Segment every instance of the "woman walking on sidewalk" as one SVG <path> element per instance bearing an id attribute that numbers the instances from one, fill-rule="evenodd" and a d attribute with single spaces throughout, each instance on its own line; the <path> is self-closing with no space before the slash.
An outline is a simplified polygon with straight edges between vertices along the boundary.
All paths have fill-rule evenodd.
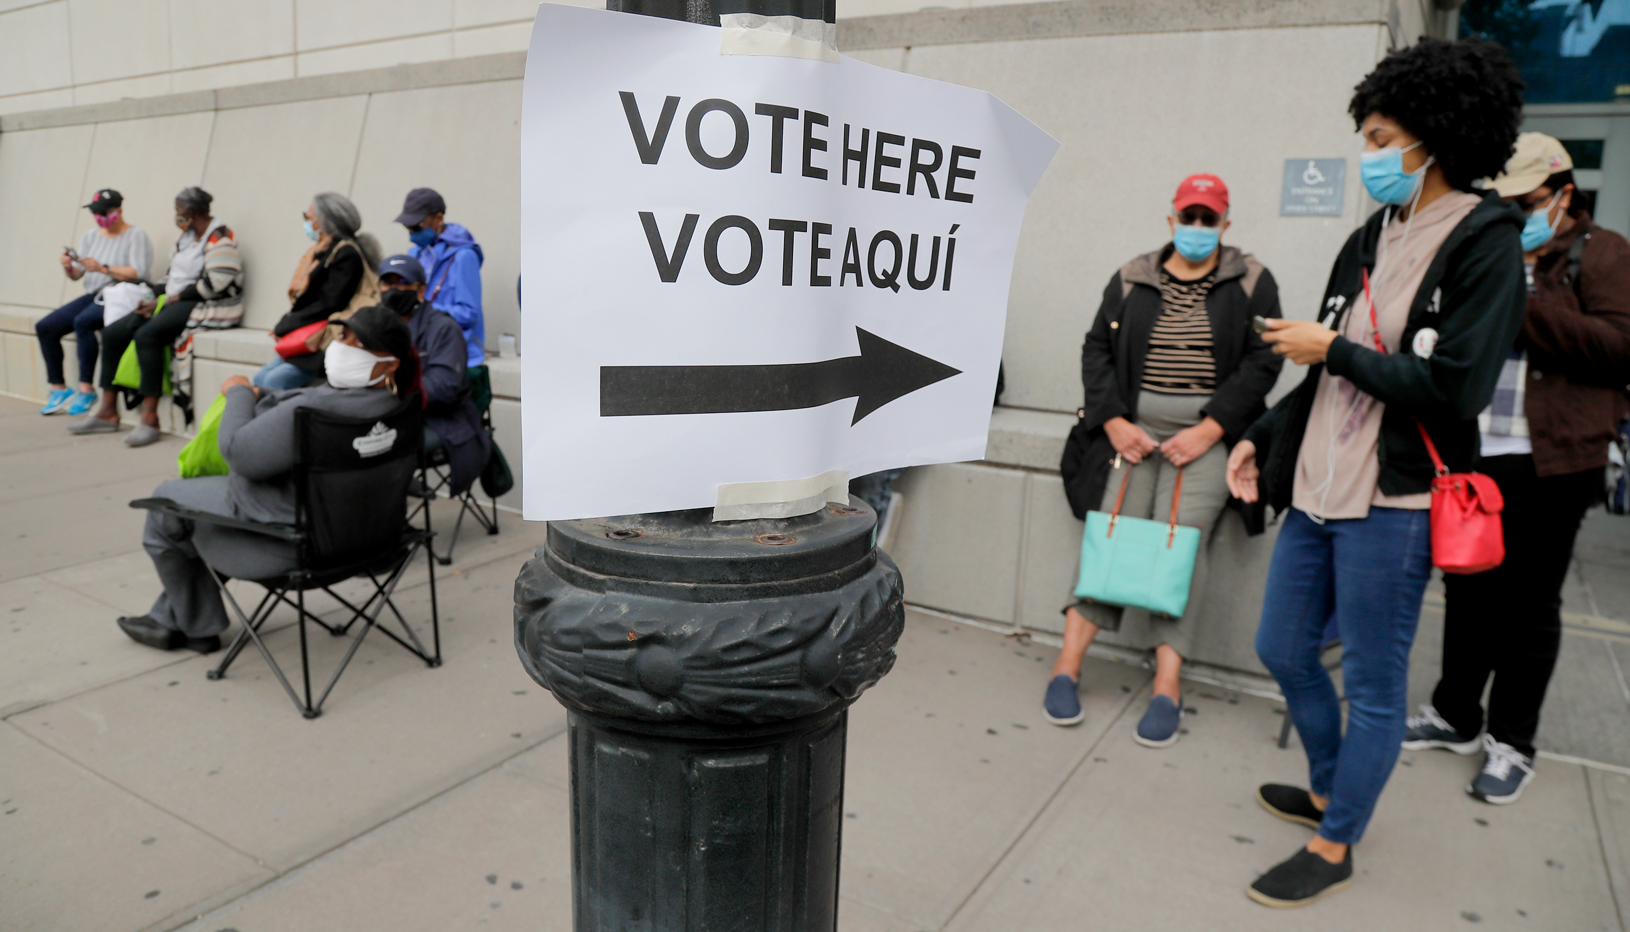
<path id="1" fill-rule="evenodd" d="M 1485 764 L 1466 792 L 1494 805 L 1514 802 L 1534 776 L 1534 740 L 1541 708 L 1561 644 L 1561 592 L 1584 513 L 1602 498 L 1608 446 L 1625 415 L 1622 387 L 1630 380 L 1630 241 L 1598 226 L 1576 202 L 1572 160 L 1558 139 L 1526 132 L 1493 189 L 1528 214 L 1522 238 L 1527 281 L 1527 310 L 1517 347 L 1504 362 L 1493 404 L 1480 416 L 1481 448 L 1478 470 L 1495 478 L 1503 494 L 1504 564 L 1481 574 L 1445 576 L 1446 609 L 1441 678 L 1430 702 L 1410 719 L 1402 747 L 1413 750 L 1444 748 L 1464 755 L 1485 749 Z M 1482 696 L 1492 676 L 1485 735 Z"/>
<path id="2" fill-rule="evenodd" d="M 1308 845 L 1252 883 L 1247 894 L 1267 906 L 1299 906 L 1352 882 L 1352 846 L 1360 839 L 1397 758 L 1405 726 L 1408 659 L 1432 562 L 1428 508 L 1434 469 L 1421 433 L 1427 432 L 1452 471 L 1468 471 L 1478 450 L 1477 414 L 1487 406 L 1520 324 L 1524 305 L 1519 237 L 1524 215 L 1494 192 L 1476 193 L 1472 181 L 1497 174 L 1511 152 L 1521 118 L 1521 78 L 1505 52 L 1490 42 L 1427 39 L 1390 55 L 1357 86 L 1349 110 L 1366 143 L 1360 171 L 1369 194 L 1385 206 L 1349 238 L 1335 261 L 1318 321 L 1271 321 L 1264 337 L 1286 359 L 1311 366 L 1304 383 L 1249 429 L 1228 458 L 1228 487 L 1245 502 L 1263 498 L 1285 517 L 1271 561 L 1256 647 L 1280 686 L 1308 757 L 1312 791 L 1272 784 L 1261 787 L 1259 800 L 1271 813 L 1318 829 Z M 1344 685 L 1350 712 L 1345 736 L 1337 693 L 1319 658 L 1324 631 L 1333 616 L 1341 638 Z"/>
<path id="3" fill-rule="evenodd" d="M 1259 416 L 1282 363 L 1252 329 L 1252 317 L 1280 317 L 1277 287 L 1271 273 L 1251 256 L 1219 242 L 1228 225 L 1229 193 L 1221 178 L 1201 173 L 1182 181 L 1167 219 L 1174 240 L 1161 249 L 1133 259 L 1111 278 L 1081 356 L 1085 398 L 1081 426 L 1087 433 L 1080 470 L 1066 480 L 1077 508 L 1110 511 L 1120 501 L 1120 515 L 1168 522 L 1180 477 L 1179 523 L 1202 531 L 1190 591 L 1203 588 L 1209 534 L 1229 498 L 1223 478 L 1228 444 Z M 1178 739 L 1182 705 L 1179 677 L 1184 656 L 1189 655 L 1200 600 L 1191 598 L 1181 618 L 1158 617 L 1139 609 L 1080 602 L 1066 608 L 1066 637 L 1044 697 L 1044 716 L 1056 725 L 1072 725 L 1084 718 L 1077 691 L 1084 654 L 1100 630 L 1120 631 L 1127 621 L 1121 644 L 1154 651 L 1157 668 L 1151 701 L 1134 737 L 1142 745 L 1165 748 Z"/>

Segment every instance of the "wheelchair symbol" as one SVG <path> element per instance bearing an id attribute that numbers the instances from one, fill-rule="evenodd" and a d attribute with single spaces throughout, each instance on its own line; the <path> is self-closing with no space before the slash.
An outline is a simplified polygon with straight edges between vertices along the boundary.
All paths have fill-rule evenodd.
<path id="1" fill-rule="evenodd" d="M 1302 174 L 1302 180 L 1304 184 L 1309 186 L 1321 184 L 1326 181 L 1326 177 L 1319 170 L 1313 160 L 1309 160 L 1306 168 Z"/>

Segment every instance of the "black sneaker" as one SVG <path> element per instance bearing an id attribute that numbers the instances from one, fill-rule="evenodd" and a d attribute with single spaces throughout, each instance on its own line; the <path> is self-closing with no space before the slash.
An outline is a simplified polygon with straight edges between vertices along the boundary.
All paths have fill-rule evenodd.
<path id="1" fill-rule="evenodd" d="M 1345 888 L 1351 884 L 1353 872 L 1351 847 L 1340 864 L 1332 864 L 1316 853 L 1303 848 L 1290 857 L 1261 876 L 1248 887 L 1247 894 L 1253 900 L 1264 905 L 1277 908 L 1291 908 L 1306 905 L 1325 895 Z"/>
<path id="2" fill-rule="evenodd" d="M 1315 829 L 1319 828 L 1324 813 L 1313 804 L 1310 791 L 1291 786 L 1278 784 L 1265 784 L 1259 787 L 1258 799 L 1263 808 L 1279 818 Z"/>
<path id="3" fill-rule="evenodd" d="M 179 631 L 164 627 L 149 616 L 119 617 L 116 623 L 131 639 L 146 646 L 162 650 L 174 650 L 185 646 L 187 638 Z"/>
<path id="4" fill-rule="evenodd" d="M 1431 704 L 1423 704 L 1420 708 L 1420 714 L 1406 718 L 1406 732 L 1401 747 L 1406 750 L 1420 750 L 1443 749 L 1462 755 L 1470 755 L 1479 748 L 1480 744 L 1477 734 L 1466 736 L 1456 731 L 1439 714 Z"/>

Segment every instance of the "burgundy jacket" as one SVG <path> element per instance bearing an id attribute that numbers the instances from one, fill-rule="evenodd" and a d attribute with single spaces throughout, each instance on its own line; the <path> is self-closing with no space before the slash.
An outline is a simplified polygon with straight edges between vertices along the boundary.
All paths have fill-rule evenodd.
<path id="1" fill-rule="evenodd" d="M 1525 408 L 1538 476 L 1562 475 L 1600 467 L 1607 463 L 1607 447 L 1618 421 L 1626 415 L 1625 387 L 1630 381 L 1630 240 L 1598 226 L 1584 213 L 1569 230 L 1556 236 L 1535 264 L 1535 290 L 1529 295 L 1519 343 L 1529 353 Z M 1567 282 L 1567 253 L 1571 243 L 1588 232 L 1591 237 L 1582 251 L 1578 287 Z"/>

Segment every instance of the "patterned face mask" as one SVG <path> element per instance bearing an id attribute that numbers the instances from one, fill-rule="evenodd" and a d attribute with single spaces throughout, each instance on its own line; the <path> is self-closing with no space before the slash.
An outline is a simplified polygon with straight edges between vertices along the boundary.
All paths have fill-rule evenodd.
<path id="1" fill-rule="evenodd" d="M 93 215 L 96 223 L 101 229 L 110 229 L 119 222 L 121 211 L 117 209 L 105 213 Z"/>

